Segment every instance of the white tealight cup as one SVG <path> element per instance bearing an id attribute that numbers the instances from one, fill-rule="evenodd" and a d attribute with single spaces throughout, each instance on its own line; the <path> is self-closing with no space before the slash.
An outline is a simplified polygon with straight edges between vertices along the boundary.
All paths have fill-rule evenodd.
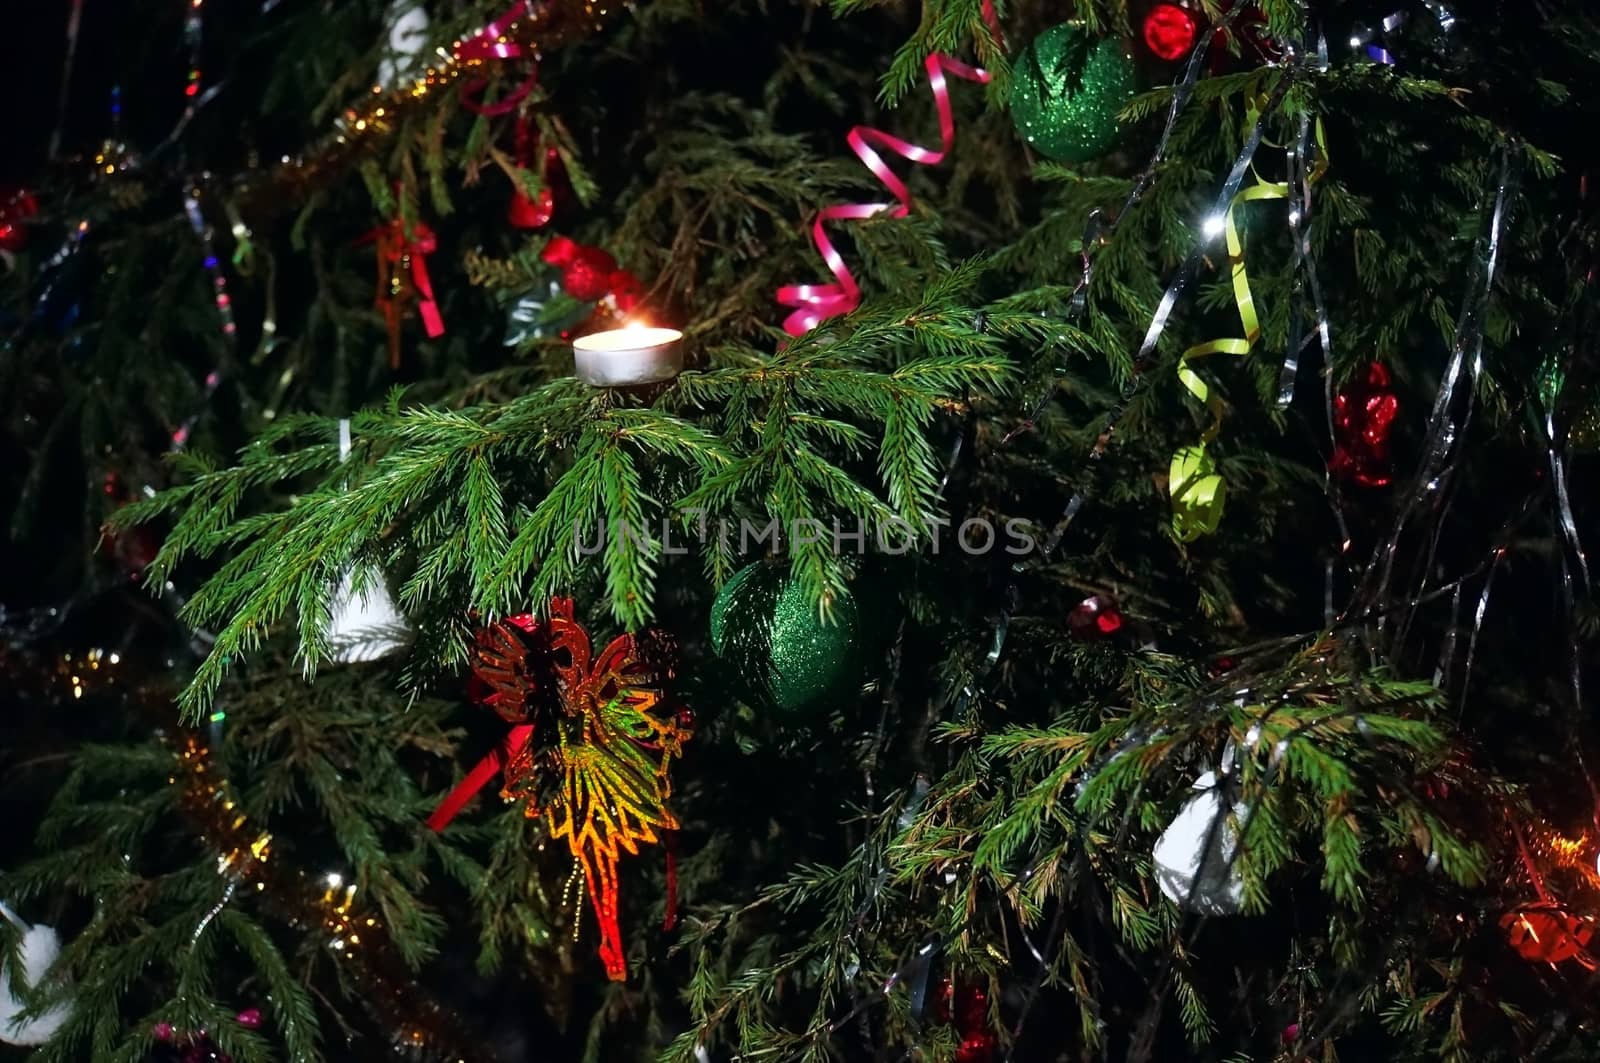
<path id="1" fill-rule="evenodd" d="M 679 330 L 636 325 L 595 333 L 576 339 L 573 343 L 576 373 L 581 380 L 595 387 L 621 387 L 658 382 L 674 378 L 682 368 L 682 334 Z"/>

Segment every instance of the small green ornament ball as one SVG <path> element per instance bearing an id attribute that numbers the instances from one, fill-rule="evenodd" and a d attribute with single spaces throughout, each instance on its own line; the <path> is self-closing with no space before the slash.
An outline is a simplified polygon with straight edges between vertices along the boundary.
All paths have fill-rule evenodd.
<path id="1" fill-rule="evenodd" d="M 711 642 L 713 651 L 729 672 L 727 678 L 734 691 L 750 706 L 792 716 L 824 708 L 849 698 L 860 685 L 862 669 L 861 626 L 856 601 L 847 595 L 834 601 L 829 624 L 824 624 L 814 603 L 810 603 L 783 563 L 757 562 L 742 569 L 720 590 L 711 610 Z"/>
<path id="2" fill-rule="evenodd" d="M 1571 421 L 1566 427 L 1566 441 L 1577 453 L 1593 453 L 1600 450 L 1600 403 L 1591 403 L 1588 407 L 1570 412 Z M 1562 351 L 1549 355 L 1539 368 L 1536 379 L 1538 395 L 1547 412 L 1555 413 L 1566 384 L 1565 355 Z"/>
<path id="3" fill-rule="evenodd" d="M 1016 62 L 1013 71 L 1011 110 L 1014 125 L 1026 141 L 1047 157 L 1064 162 L 1085 162 L 1100 156 L 1113 146 L 1119 134 L 1117 114 L 1136 93 L 1136 72 L 1134 61 L 1117 39 L 1092 37 L 1077 26 L 1063 24 L 1043 32 Z"/>

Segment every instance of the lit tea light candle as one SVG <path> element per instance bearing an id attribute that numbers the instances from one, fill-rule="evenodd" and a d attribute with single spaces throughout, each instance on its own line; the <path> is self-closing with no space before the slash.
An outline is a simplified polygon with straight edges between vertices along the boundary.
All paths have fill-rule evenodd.
<path id="1" fill-rule="evenodd" d="M 635 322 L 622 328 L 595 333 L 576 339 L 573 343 L 577 376 L 588 384 L 598 387 L 621 387 L 658 382 L 674 378 L 682 368 L 681 332 L 670 328 L 651 327 Z"/>

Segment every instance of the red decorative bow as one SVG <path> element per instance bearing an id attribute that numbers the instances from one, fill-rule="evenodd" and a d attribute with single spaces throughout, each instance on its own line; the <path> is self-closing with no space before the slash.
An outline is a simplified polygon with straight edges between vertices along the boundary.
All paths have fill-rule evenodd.
<path id="1" fill-rule="evenodd" d="M 418 299 L 418 309 L 427 335 L 434 339 L 446 331 L 426 266 L 426 256 L 437 250 L 437 239 L 432 229 L 419 220 L 414 222 L 408 236 L 403 220 L 398 218 L 366 234 L 358 243 L 375 242 L 377 247 L 377 287 L 376 306 L 383 311 L 388 331 L 391 369 L 399 369 L 401 322 L 405 300 L 414 293 Z"/>
<path id="2" fill-rule="evenodd" d="M 477 633 L 473 677 L 489 692 L 480 699 L 513 726 L 500 748 L 486 756 L 446 798 L 427 821 L 431 829 L 441 830 L 490 779 L 503 772 L 502 798 L 526 801 L 525 815 L 546 818 L 552 838 L 565 838 L 583 879 L 601 930 L 600 954 L 611 980 L 625 980 L 626 964 L 620 935 L 617 869 L 622 851 L 637 855 L 639 844 L 654 844 L 679 825 L 665 803 L 671 792 L 668 768 L 693 732 L 688 712 L 667 712 L 657 685 L 672 678 L 672 646 L 663 634 L 620 635 L 595 658 L 588 633 L 574 618 L 572 599 L 554 598 L 546 621 L 526 614 L 508 618 Z M 550 740 L 534 743 L 537 728 L 553 731 Z M 668 897 L 669 924 L 676 898 Z"/>

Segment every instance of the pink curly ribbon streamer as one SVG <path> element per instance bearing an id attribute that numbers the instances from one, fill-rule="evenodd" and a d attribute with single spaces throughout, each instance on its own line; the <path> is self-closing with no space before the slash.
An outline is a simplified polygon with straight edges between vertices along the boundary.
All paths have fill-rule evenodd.
<path id="1" fill-rule="evenodd" d="M 916 145 L 873 127 L 855 126 L 846 137 L 852 151 L 895 197 L 898 203 L 860 203 L 831 205 L 820 210 L 813 225 L 813 242 L 837 282 L 819 285 L 805 284 L 779 287 L 776 298 L 781 305 L 798 308 L 785 319 L 783 328 L 796 337 L 815 327 L 822 321 L 854 310 L 860 303 L 860 287 L 824 229 L 829 221 L 866 219 L 886 210 L 895 218 L 907 216 L 914 203 L 909 187 L 890 168 L 876 149 L 883 149 L 920 165 L 938 165 L 953 147 L 954 119 L 945 73 L 982 84 L 991 80 L 988 72 L 942 55 L 929 55 L 925 65 L 939 117 L 941 145 L 938 151 Z"/>
<path id="2" fill-rule="evenodd" d="M 531 0 L 519 0 L 506 11 L 456 48 L 455 58 L 461 62 L 514 59 L 529 53 L 520 45 L 504 40 L 513 25 L 524 15 L 532 12 Z M 508 113 L 530 93 L 537 81 L 538 67 L 535 61 L 525 81 L 504 98 L 491 105 L 479 103 L 477 96 L 488 83 L 487 79 L 477 78 L 461 84 L 460 97 L 464 106 L 478 114 L 492 116 Z"/>

